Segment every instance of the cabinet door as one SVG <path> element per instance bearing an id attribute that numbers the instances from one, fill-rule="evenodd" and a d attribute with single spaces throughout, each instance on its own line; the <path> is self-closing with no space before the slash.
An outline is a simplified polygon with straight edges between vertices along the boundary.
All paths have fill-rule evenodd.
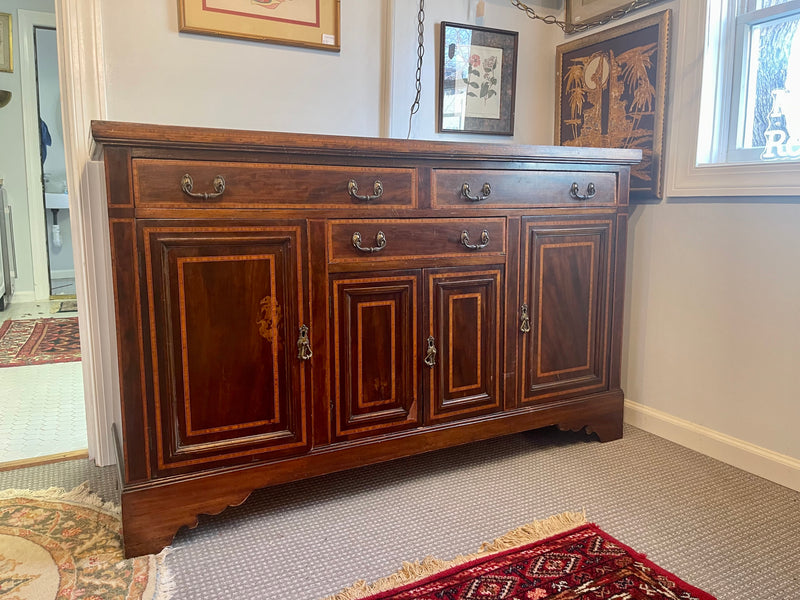
<path id="1" fill-rule="evenodd" d="M 429 333 L 422 352 L 427 353 L 429 342 L 435 349 L 434 355 L 425 362 L 427 399 L 426 422 L 433 423 L 468 417 L 500 409 L 500 378 L 501 319 L 500 292 L 502 284 L 502 267 L 469 272 L 449 270 L 426 270 L 427 298 L 427 325 L 425 331 Z"/>
<path id="2" fill-rule="evenodd" d="M 521 332 L 521 387 L 523 404 L 605 390 L 608 386 L 609 306 L 609 278 L 612 271 L 611 254 L 614 226 L 612 220 L 598 218 L 546 222 L 529 219 L 522 220 L 522 296 L 520 304 L 525 306 L 529 320 L 529 332 Z M 524 328 L 520 314 L 520 330 Z"/>
<path id="3" fill-rule="evenodd" d="M 221 221 L 172 225 L 162 221 L 140 224 L 150 319 L 150 341 L 152 348 L 156 457 L 158 471 L 176 472 L 253 460 L 256 455 L 276 457 L 300 453 L 308 449 L 308 363 L 298 359 L 298 335 L 301 324 L 309 325 L 301 249 L 306 247 L 304 225 L 234 226 Z"/>
<path id="4" fill-rule="evenodd" d="M 368 276 L 340 275 L 331 277 L 331 301 L 333 334 L 332 345 L 332 431 L 334 439 L 342 440 L 388 432 L 415 426 L 419 421 L 418 398 L 420 360 L 418 338 L 419 270 Z"/>

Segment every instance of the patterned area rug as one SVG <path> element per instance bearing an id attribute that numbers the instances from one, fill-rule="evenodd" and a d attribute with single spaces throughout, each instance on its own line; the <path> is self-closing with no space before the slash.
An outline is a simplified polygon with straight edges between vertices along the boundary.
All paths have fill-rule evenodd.
<path id="1" fill-rule="evenodd" d="M 121 545 L 119 510 L 113 503 L 105 503 L 83 486 L 69 492 L 57 489 L 36 492 L 16 490 L 0 491 L 0 598 L 12 600 L 167 600 L 173 592 L 173 585 L 164 565 L 164 552 L 156 556 L 151 555 L 124 560 Z"/>
<path id="2" fill-rule="evenodd" d="M 477 554 L 457 557 L 454 561 L 445 562 L 429 557 L 418 563 L 405 563 L 400 571 L 371 585 L 361 581 L 341 593 L 325 600 L 621 600 L 715 600 L 712 596 L 684 582 L 602 531 L 596 525 L 586 523 L 582 513 L 564 513 L 524 526 L 489 544 L 485 544 Z"/>
<path id="3" fill-rule="evenodd" d="M 7 320 L 0 325 L 0 367 L 6 367 L 80 361 L 80 351 L 78 321 L 77 317 L 49 318 L 18 320 Z"/>

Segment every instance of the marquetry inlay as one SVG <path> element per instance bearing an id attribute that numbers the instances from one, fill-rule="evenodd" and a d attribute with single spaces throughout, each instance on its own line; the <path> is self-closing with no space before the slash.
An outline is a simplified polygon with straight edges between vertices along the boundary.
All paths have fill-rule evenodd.
<path id="1" fill-rule="evenodd" d="M 375 378 L 369 382 L 365 381 L 364 369 L 365 359 L 363 352 L 363 344 L 358 343 L 357 373 L 357 404 L 359 408 L 365 408 L 396 403 L 397 394 L 395 365 L 397 348 L 397 324 L 396 301 L 374 301 L 359 303 L 357 309 L 357 330 L 356 340 L 359 342 L 369 336 L 379 335 L 383 332 L 366 331 L 363 324 L 365 310 L 383 308 L 389 310 L 389 339 L 384 341 L 384 355 L 375 357 L 371 356 L 365 358 L 371 361 L 381 363 L 388 360 L 390 376 L 389 380 Z M 367 389 L 379 399 L 370 401 L 365 396 L 365 383 Z"/>
<path id="2" fill-rule="evenodd" d="M 195 262 L 220 263 L 247 260 L 267 261 L 270 266 L 271 277 L 270 290 L 263 290 L 269 296 L 277 291 L 274 267 L 277 256 L 282 255 L 290 259 L 284 266 L 294 270 L 297 281 L 303 281 L 303 264 L 292 255 L 303 233 L 298 226 L 257 226 L 247 227 L 211 226 L 207 227 L 146 227 L 142 230 L 145 241 L 143 249 L 147 288 L 147 304 L 150 316 L 149 320 L 154 413 L 157 434 L 155 447 L 158 467 L 162 469 L 197 464 L 207 461 L 201 454 L 214 451 L 216 458 L 233 458 L 265 452 L 263 444 L 273 448 L 303 446 L 306 442 L 306 431 L 302 427 L 293 433 L 285 430 L 284 416 L 280 410 L 280 398 L 283 393 L 276 377 L 271 387 L 272 404 L 269 418 L 212 428 L 194 429 L 191 423 L 191 393 L 187 371 L 187 318 L 186 307 L 192 303 L 185 295 L 185 265 Z M 185 439 L 175 439 L 169 444 L 164 426 L 158 350 L 159 338 L 154 315 L 166 307 L 156 302 L 154 283 L 155 258 L 153 254 L 153 243 L 158 244 L 156 252 L 169 253 L 181 247 L 180 242 L 191 240 L 193 246 L 205 244 L 209 247 L 246 242 L 256 247 L 282 249 L 277 252 L 254 254 L 182 257 L 176 257 L 176 271 L 174 275 L 178 284 L 177 310 L 180 326 L 180 366 L 175 375 L 181 377 L 184 393 L 175 409 L 183 414 L 184 426 L 187 430 Z M 301 376 L 298 389 L 291 393 L 298 395 L 299 413 L 296 418 L 303 419 L 306 409 L 306 381 Z M 271 348 L 268 358 L 274 370 L 276 355 L 280 364 L 281 344 L 270 344 Z M 228 438 L 217 442 L 200 442 L 198 436 L 227 434 Z M 253 308 L 253 329 L 258 332 L 261 303 Z M 303 319 L 302 291 L 298 286 L 295 299 L 299 310 L 299 319 Z M 246 438 L 236 438 L 236 431 L 245 431 Z M 159 256 L 159 263 L 164 265 L 163 256 Z M 242 439 L 248 440 L 249 444 L 242 444 Z M 272 305 L 278 304 L 276 295 Z"/>
<path id="3" fill-rule="evenodd" d="M 448 393 L 453 394 L 469 390 L 480 389 L 482 384 L 481 348 L 483 343 L 482 336 L 482 324 L 484 320 L 482 305 L 482 295 L 477 293 L 469 294 L 453 294 L 448 297 L 449 305 L 449 321 L 448 360 L 449 366 Z M 475 378 L 473 382 L 465 382 L 460 386 L 455 386 L 454 365 L 456 361 L 455 350 L 458 346 L 456 336 L 465 333 L 464 329 L 457 327 L 453 320 L 457 310 L 456 303 L 474 302 L 476 306 L 474 311 L 475 319 L 473 332 L 476 337 L 476 362 L 472 371 Z"/>
<path id="4" fill-rule="evenodd" d="M 545 276 L 546 252 L 561 252 L 569 248 L 588 251 L 588 257 L 577 262 L 589 265 L 589 284 L 586 290 L 586 300 L 588 311 L 586 338 L 586 358 L 584 364 L 576 365 L 566 368 L 548 371 L 544 371 L 542 365 L 543 353 L 539 352 L 537 356 L 537 375 L 543 377 L 585 370 L 590 368 L 592 340 L 594 333 L 594 308 L 591 301 L 594 295 L 595 284 L 596 260 L 595 250 L 596 244 L 588 242 L 557 243 L 541 244 L 539 255 L 539 279 L 538 314 L 536 331 L 538 347 L 542 348 L 544 302 L 544 292 L 546 288 L 543 282 Z"/>
<path id="5" fill-rule="evenodd" d="M 272 417 L 256 421 L 209 428 L 194 428 L 192 421 L 192 407 L 191 380 L 189 372 L 189 361 L 187 331 L 187 313 L 191 308 L 191 302 L 187 303 L 185 279 L 187 267 L 213 263 L 254 261 L 267 263 L 269 271 L 269 292 L 274 295 L 276 287 L 275 257 L 270 254 L 257 255 L 225 256 L 177 257 L 178 288 L 179 294 L 181 349 L 184 397 L 183 401 L 187 436 L 192 436 L 272 425 L 280 421 L 280 391 L 279 380 L 276 376 L 273 381 Z M 259 332 L 270 344 L 270 357 L 274 374 L 279 372 L 280 346 L 279 340 L 275 339 L 277 332 L 274 328 L 269 332 L 270 339 L 262 335 L 262 324 L 256 321 Z M 270 318 L 274 326 L 278 300 L 271 294 L 267 299 L 271 309 Z M 264 301 L 262 300 L 257 310 L 260 317 Z M 218 353 L 225 353 L 225 348 L 219 348 Z"/>

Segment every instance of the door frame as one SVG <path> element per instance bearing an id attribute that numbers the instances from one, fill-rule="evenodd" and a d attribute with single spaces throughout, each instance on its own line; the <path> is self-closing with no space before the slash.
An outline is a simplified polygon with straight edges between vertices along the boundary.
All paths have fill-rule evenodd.
<path id="1" fill-rule="evenodd" d="M 119 396 L 115 325 L 108 229 L 106 214 L 103 164 L 91 160 L 93 145 L 90 133 L 92 119 L 106 119 L 105 69 L 102 40 L 101 0 L 55 0 L 55 23 L 57 31 L 62 115 L 74 261 L 79 320 L 89 456 L 100 466 L 116 463 L 111 434 L 111 424 L 119 419 Z"/>
<path id="2" fill-rule="evenodd" d="M 33 274 L 33 300 L 38 301 L 50 299 L 50 283 L 48 266 L 46 220 L 43 203 L 43 195 L 37 83 L 36 78 L 35 39 L 34 28 L 39 27 L 56 28 L 56 16 L 52 13 L 19 9 L 18 14 L 20 84 L 22 100 L 23 130 L 29 231 Z"/>

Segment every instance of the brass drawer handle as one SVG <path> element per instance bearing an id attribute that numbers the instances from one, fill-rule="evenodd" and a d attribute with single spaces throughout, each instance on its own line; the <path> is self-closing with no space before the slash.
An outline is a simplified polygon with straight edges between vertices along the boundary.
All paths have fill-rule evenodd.
<path id="1" fill-rule="evenodd" d="M 297 355 L 298 359 L 305 361 L 310 360 L 313 355 L 308 335 L 309 329 L 304 323 L 299 329 L 299 336 L 297 342 L 298 353 Z"/>
<path id="2" fill-rule="evenodd" d="M 573 182 L 570 191 L 570 195 L 573 199 L 584 201 L 590 199 L 594 197 L 596 193 L 596 187 L 594 183 L 587 184 L 586 195 L 580 194 L 580 190 L 578 182 Z"/>
<path id="3" fill-rule="evenodd" d="M 190 197 L 205 200 L 214 199 L 219 197 L 224 193 L 226 186 L 224 178 L 220 175 L 217 175 L 213 180 L 214 193 L 193 193 L 193 179 L 189 174 L 185 174 L 181 179 L 181 188 L 184 193 Z"/>
<path id="4" fill-rule="evenodd" d="M 465 182 L 462 187 L 461 192 L 462 196 L 468 200 L 475 202 L 482 201 L 489 197 L 491 193 L 491 187 L 488 182 L 484 183 L 481 190 L 481 194 L 474 196 L 469 195 L 471 192 L 469 183 Z"/>
<path id="5" fill-rule="evenodd" d="M 358 184 L 354 179 L 350 179 L 348 183 L 348 192 L 352 198 L 362 201 L 372 201 L 382 196 L 384 190 L 380 180 L 375 180 L 373 188 L 373 195 L 358 195 Z"/>
<path id="6" fill-rule="evenodd" d="M 424 362 L 428 367 L 433 368 L 436 364 L 436 358 L 437 350 L 435 344 L 435 340 L 433 336 L 429 336 L 427 339 L 427 353 L 424 359 Z"/>
<path id="7" fill-rule="evenodd" d="M 460 238 L 460 243 L 467 248 L 473 250 L 479 250 L 484 248 L 488 246 L 490 241 L 489 234 L 488 230 L 484 229 L 481 234 L 480 243 L 474 244 L 470 244 L 469 235 L 466 230 L 462 231 Z"/>
<path id="8" fill-rule="evenodd" d="M 376 235 L 376 247 L 364 247 L 361 245 L 362 239 L 360 232 L 353 233 L 352 238 L 352 243 L 355 248 L 362 252 L 373 253 L 380 251 L 385 247 L 387 242 L 385 234 L 380 230 Z"/>
<path id="9" fill-rule="evenodd" d="M 528 308 L 527 304 L 521 304 L 521 319 L 520 331 L 523 333 L 529 333 L 531 329 L 530 323 L 530 319 L 528 313 Z"/>

